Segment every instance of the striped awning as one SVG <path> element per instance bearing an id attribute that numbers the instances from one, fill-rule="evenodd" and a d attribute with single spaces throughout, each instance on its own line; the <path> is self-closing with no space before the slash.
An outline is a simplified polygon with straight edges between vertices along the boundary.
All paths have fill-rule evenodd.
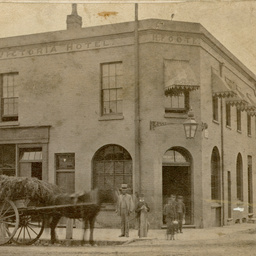
<path id="1" fill-rule="evenodd" d="M 249 103 L 246 110 L 248 114 L 250 114 L 252 116 L 256 116 L 256 102 L 252 99 L 251 95 L 247 93 L 246 95 L 248 100 L 248 104 Z"/>
<path id="2" fill-rule="evenodd" d="M 236 96 L 236 92 L 227 84 L 225 80 L 221 77 L 213 70 L 212 71 L 212 77 L 211 75 L 212 83 L 212 92 L 213 96 L 216 96 L 220 98 L 225 98 L 234 97 Z"/>
<path id="3" fill-rule="evenodd" d="M 200 86 L 192 69 L 190 65 L 189 61 L 179 60 L 165 60 L 164 65 L 164 76 L 165 90 L 165 94 L 166 96 L 180 93 L 180 91 L 190 91 L 197 90 Z"/>

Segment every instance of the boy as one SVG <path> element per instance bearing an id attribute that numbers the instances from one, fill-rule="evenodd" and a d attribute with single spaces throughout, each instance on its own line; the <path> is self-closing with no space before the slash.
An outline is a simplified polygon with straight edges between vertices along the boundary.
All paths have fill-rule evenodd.
<path id="1" fill-rule="evenodd" d="M 178 196 L 177 199 L 177 203 L 176 207 L 177 211 L 178 225 L 178 226 L 180 233 L 183 233 L 182 230 L 183 219 L 185 218 L 186 209 L 185 208 L 185 204 L 183 202 L 183 198 L 182 196 Z"/>

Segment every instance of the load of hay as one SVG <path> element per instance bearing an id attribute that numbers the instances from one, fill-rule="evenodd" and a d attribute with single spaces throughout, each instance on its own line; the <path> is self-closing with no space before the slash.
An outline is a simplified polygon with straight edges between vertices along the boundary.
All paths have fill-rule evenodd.
<path id="1" fill-rule="evenodd" d="M 45 181 L 39 180 L 37 178 L 23 177 L 17 177 L 2 175 L 0 175 L 0 200 L 8 199 L 11 200 L 15 200 L 28 199 L 32 202 L 36 204 L 45 205 L 50 205 L 54 204 L 57 195 L 61 194 L 62 192 L 58 186 L 52 184 Z"/>

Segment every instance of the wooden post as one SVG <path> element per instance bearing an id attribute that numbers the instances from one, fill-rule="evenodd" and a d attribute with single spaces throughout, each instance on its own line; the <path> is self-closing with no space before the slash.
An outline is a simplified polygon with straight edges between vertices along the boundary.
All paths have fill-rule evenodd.
<path id="1" fill-rule="evenodd" d="M 66 227 L 66 239 L 72 239 L 73 235 L 73 219 L 68 218 L 67 220 Z"/>
<path id="2" fill-rule="evenodd" d="M 148 215 L 147 207 L 146 206 L 142 206 L 141 212 L 140 215 L 140 222 L 139 231 L 139 235 L 140 239 L 142 237 L 147 237 L 148 227 L 147 215 Z"/>

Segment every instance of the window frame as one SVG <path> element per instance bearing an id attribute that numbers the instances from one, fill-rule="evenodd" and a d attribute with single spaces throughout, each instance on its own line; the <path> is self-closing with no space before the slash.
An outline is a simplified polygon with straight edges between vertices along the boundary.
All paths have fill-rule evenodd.
<path id="1" fill-rule="evenodd" d="M 212 106 L 213 120 L 218 122 L 219 120 L 219 100 L 217 96 L 212 96 Z"/>
<path id="2" fill-rule="evenodd" d="M 19 97 L 18 96 L 14 97 L 3 97 L 4 93 L 3 91 L 4 89 L 4 76 L 8 76 L 7 77 L 11 75 L 16 76 L 20 75 L 19 74 L 18 72 L 10 72 L 6 73 L 1 73 L 0 76 L 1 77 L 0 79 L 1 87 L 0 94 L 1 116 L 1 121 L 3 122 L 14 121 L 18 121 L 18 102 L 16 103 L 17 105 L 17 114 L 12 114 L 6 115 L 4 112 L 4 104 L 5 99 L 11 99 L 15 100 L 16 98 L 18 101 Z M 15 87 L 17 91 L 17 84 L 13 84 L 13 94 L 15 94 L 15 89 Z M 11 103 L 13 104 L 13 108 L 15 108 L 15 103 Z"/>
<path id="3" fill-rule="evenodd" d="M 237 131 L 240 132 L 242 131 L 242 124 L 241 126 L 242 119 L 241 121 L 242 117 L 242 111 L 241 110 L 237 108 L 236 110 L 237 124 Z"/>
<path id="4" fill-rule="evenodd" d="M 227 103 L 226 104 L 226 125 L 227 127 L 231 127 L 231 105 Z"/>
<path id="5" fill-rule="evenodd" d="M 184 93 L 184 108 L 174 108 L 166 107 L 165 105 L 165 113 L 186 113 L 189 109 L 190 104 L 189 95 L 189 91 L 187 90 L 178 90 L 183 93 Z M 172 89 L 176 92 L 172 94 L 167 96 L 168 95 L 164 96 L 167 98 L 172 97 L 179 96 L 176 91 L 175 89 Z"/>
<path id="6" fill-rule="evenodd" d="M 252 134 L 252 126 L 251 121 L 251 117 L 247 112 L 247 134 L 250 138 Z"/>
<path id="7" fill-rule="evenodd" d="M 105 117 L 110 116 L 118 116 L 123 115 L 123 82 L 124 84 L 123 76 L 124 78 L 123 69 L 123 62 L 121 61 L 116 61 L 112 62 L 102 63 L 100 65 L 100 109 L 101 116 Z M 106 76 L 103 75 L 103 70 L 104 66 L 108 65 L 109 68 L 111 64 L 112 65 L 115 65 L 117 64 L 121 64 L 122 66 L 122 72 L 121 74 L 117 74 L 116 67 L 115 68 L 115 76 L 114 74 L 115 80 L 115 87 L 111 87 L 105 88 L 104 89 L 103 82 L 104 77 L 108 77 L 108 83 L 110 83 L 109 81 L 110 75 Z M 114 112 L 104 113 L 104 102 L 109 102 L 109 105 L 111 102 L 115 102 L 116 112 Z M 110 100 L 110 92 L 115 90 L 116 92 L 115 100 Z M 104 98 L 104 93 L 105 91 L 109 91 L 109 101 L 105 101 Z M 118 77 L 122 77 L 122 84 L 121 86 L 117 85 L 116 78 Z M 117 107 L 118 102 L 121 102 L 121 110 L 119 113 Z M 121 91 L 121 100 L 119 100 L 117 94 L 118 90 Z M 108 73 L 110 72 L 108 69 Z M 110 110 L 110 105 L 109 108 Z"/>

